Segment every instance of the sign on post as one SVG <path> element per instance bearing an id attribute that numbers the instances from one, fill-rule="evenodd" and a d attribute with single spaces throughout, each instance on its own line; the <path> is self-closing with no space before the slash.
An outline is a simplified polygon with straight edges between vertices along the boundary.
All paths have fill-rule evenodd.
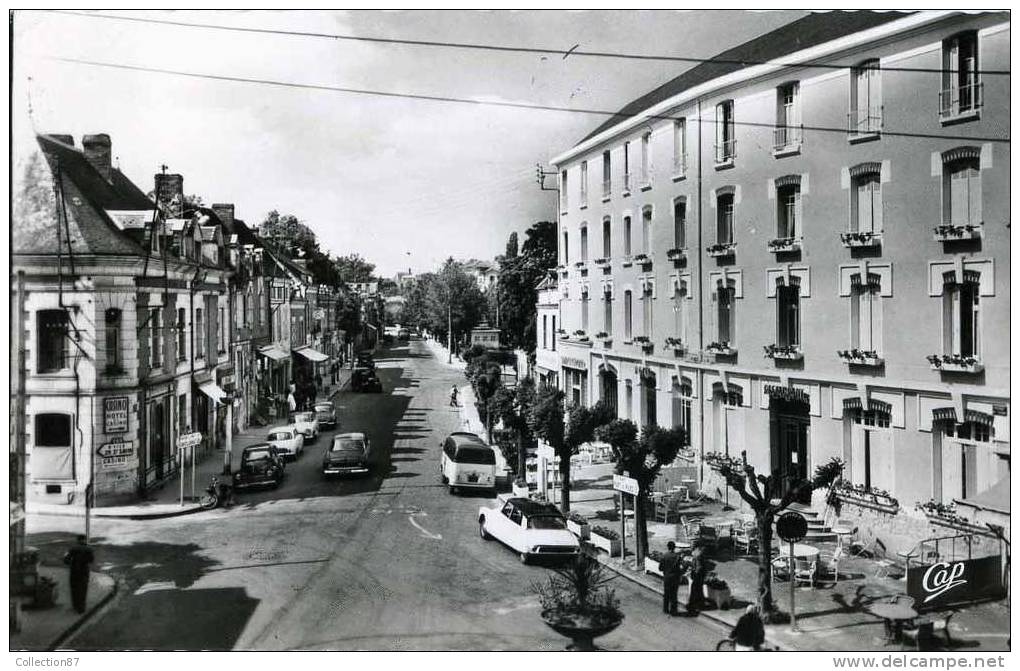
<path id="1" fill-rule="evenodd" d="M 614 474 L 613 477 L 613 489 L 630 495 L 637 496 L 639 491 L 638 483 L 636 479 L 624 475 Z"/>
<path id="2" fill-rule="evenodd" d="M 794 567 L 795 543 L 805 537 L 807 532 L 807 522 L 805 517 L 799 513 L 789 511 L 780 516 L 776 523 L 776 530 L 781 539 L 789 543 L 789 553 L 788 557 L 790 582 L 790 607 L 791 627 L 794 632 L 798 631 L 795 612 L 795 591 L 796 581 L 794 577 Z"/>
<path id="3" fill-rule="evenodd" d="M 202 439 L 202 434 L 198 432 L 187 434 L 183 434 L 178 437 L 176 444 L 179 449 L 186 449 L 194 447 L 200 444 Z"/>

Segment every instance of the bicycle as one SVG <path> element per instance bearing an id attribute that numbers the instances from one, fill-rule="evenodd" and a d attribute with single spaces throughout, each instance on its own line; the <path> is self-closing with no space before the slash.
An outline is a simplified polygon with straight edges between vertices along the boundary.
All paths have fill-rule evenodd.
<path id="1" fill-rule="evenodd" d="M 718 642 L 715 648 L 716 651 L 731 651 L 731 652 L 736 650 L 735 641 L 730 638 L 724 638 Z"/>

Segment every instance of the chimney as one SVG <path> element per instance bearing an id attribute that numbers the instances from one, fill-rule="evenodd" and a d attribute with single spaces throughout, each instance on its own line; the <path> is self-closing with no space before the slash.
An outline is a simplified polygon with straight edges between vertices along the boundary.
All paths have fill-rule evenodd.
<path id="1" fill-rule="evenodd" d="M 156 202 L 167 218 L 174 218 L 178 219 L 183 217 L 184 198 L 183 181 L 183 175 L 177 174 L 156 173 L 154 177 Z"/>
<path id="2" fill-rule="evenodd" d="M 109 135 L 105 134 L 96 134 L 83 136 L 82 142 L 86 159 L 100 174 L 107 182 L 112 182 L 111 171 L 111 141 Z"/>
<path id="3" fill-rule="evenodd" d="M 211 208 L 221 221 L 223 224 L 227 232 L 234 233 L 234 219 L 235 207 L 233 203 L 214 203 Z"/>

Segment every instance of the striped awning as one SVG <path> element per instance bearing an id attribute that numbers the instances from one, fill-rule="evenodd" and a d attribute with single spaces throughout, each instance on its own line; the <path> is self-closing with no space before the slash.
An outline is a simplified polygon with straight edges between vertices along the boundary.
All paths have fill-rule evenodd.
<path id="1" fill-rule="evenodd" d="M 974 410 L 965 410 L 965 422 L 971 422 L 988 426 L 993 426 L 993 419 L 992 415 Z"/>
<path id="2" fill-rule="evenodd" d="M 956 412 L 954 408 L 936 408 L 932 410 L 932 418 L 933 422 L 956 422 Z"/>

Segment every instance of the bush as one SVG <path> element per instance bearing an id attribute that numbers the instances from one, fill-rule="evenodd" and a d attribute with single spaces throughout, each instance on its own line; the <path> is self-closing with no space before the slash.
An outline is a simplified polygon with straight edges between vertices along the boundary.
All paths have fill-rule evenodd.
<path id="1" fill-rule="evenodd" d="M 567 519 L 577 524 L 581 525 L 588 524 L 588 520 L 582 515 L 575 511 L 571 511 L 567 518 Z"/>
<path id="2" fill-rule="evenodd" d="M 619 540 L 620 537 L 618 532 L 603 526 L 596 526 L 590 530 L 592 534 L 596 534 L 611 541 Z"/>

